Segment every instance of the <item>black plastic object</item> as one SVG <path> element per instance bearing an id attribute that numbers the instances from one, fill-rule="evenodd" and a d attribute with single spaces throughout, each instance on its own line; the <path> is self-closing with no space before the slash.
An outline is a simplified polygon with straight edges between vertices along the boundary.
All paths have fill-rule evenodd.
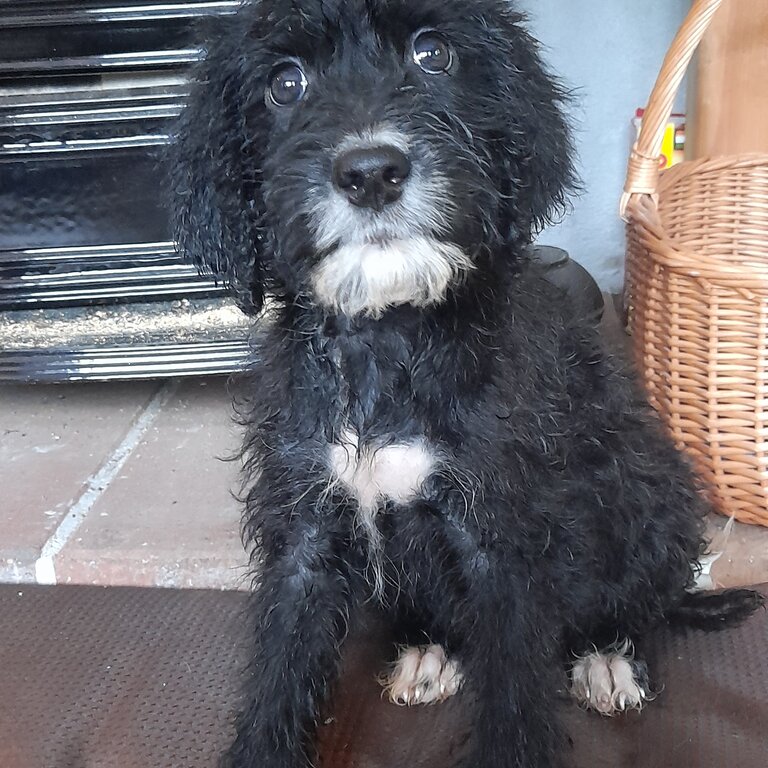
<path id="1" fill-rule="evenodd" d="M 569 257 L 568 253 L 563 249 L 551 246 L 536 246 L 533 250 L 533 259 L 544 267 L 544 276 L 550 282 L 565 291 L 575 313 L 579 316 L 587 318 L 596 324 L 601 320 L 604 309 L 604 301 L 602 293 L 598 285 L 587 270 L 578 263 Z"/>

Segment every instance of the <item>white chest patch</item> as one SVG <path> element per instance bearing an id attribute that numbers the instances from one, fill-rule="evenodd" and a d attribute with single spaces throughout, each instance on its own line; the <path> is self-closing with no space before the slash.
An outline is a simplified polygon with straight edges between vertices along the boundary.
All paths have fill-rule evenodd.
<path id="1" fill-rule="evenodd" d="M 355 497 L 363 514 L 367 516 L 374 515 L 380 503 L 389 500 L 399 503 L 407 503 L 420 495 L 422 485 L 434 470 L 437 464 L 437 457 L 423 437 L 404 443 L 399 443 L 378 448 L 360 447 L 357 434 L 350 430 L 344 430 L 341 443 L 331 445 L 329 449 L 330 468 L 334 480 L 341 482 L 349 493 Z"/>

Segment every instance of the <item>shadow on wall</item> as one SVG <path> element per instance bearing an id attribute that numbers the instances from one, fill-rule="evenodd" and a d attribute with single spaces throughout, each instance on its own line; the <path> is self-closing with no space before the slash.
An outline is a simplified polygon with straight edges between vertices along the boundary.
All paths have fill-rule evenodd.
<path id="1" fill-rule="evenodd" d="M 517 0 L 518 6 L 529 14 L 531 31 L 545 46 L 544 55 L 551 68 L 574 92 L 573 116 L 579 160 L 578 167 L 585 189 L 583 195 L 574 201 L 573 211 L 562 223 L 543 232 L 540 242 L 564 248 L 593 274 L 604 291 L 619 292 L 623 283 L 624 229 L 618 214 L 618 205 L 624 182 L 627 158 L 633 135 L 631 121 L 636 108 L 645 104 L 667 50 L 690 5 L 690 0 L 646 0 L 642 1 L 586 0 L 565 4 L 560 0 Z"/>

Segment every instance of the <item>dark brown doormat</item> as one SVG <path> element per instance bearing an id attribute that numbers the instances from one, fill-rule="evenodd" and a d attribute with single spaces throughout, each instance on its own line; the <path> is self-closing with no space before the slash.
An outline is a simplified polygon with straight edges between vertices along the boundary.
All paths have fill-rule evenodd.
<path id="1" fill-rule="evenodd" d="M 237 704 L 237 673 L 244 660 L 243 610 L 247 596 L 240 593 L 121 588 L 5 586 L 0 586 L 0 767 L 9 768 L 212 768 L 231 737 L 231 712 Z M 552 704 L 562 712 L 572 739 L 563 763 L 573 768 L 766 768 L 768 764 L 768 619 L 762 611 L 742 628 L 714 635 L 660 633 L 649 641 L 645 652 L 664 688 L 642 714 L 630 713 L 609 720 L 581 711 L 565 697 Z M 391 648 L 386 638 L 376 631 L 348 645 L 343 681 L 320 734 L 321 768 L 450 768 L 458 763 L 470 737 L 471 703 L 460 695 L 446 704 L 425 708 L 398 708 L 382 700 L 375 678 Z"/>

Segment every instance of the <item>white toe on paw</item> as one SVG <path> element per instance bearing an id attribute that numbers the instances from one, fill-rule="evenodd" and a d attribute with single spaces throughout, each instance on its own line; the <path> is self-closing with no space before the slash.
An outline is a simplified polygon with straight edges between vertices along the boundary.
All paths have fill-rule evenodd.
<path id="1" fill-rule="evenodd" d="M 402 647 L 396 660 L 388 671 L 381 676 L 379 681 L 391 701 L 399 705 L 430 704 L 443 701 L 453 695 L 458 691 L 462 681 L 462 676 L 455 662 L 448 659 L 442 647 L 438 645 L 412 647 Z"/>
<path id="2" fill-rule="evenodd" d="M 611 715 L 631 709 L 641 709 L 651 697 L 645 663 L 633 660 L 631 644 L 627 641 L 613 650 L 592 653 L 580 658 L 574 663 L 571 674 L 571 690 L 576 699 L 587 707 L 605 715 Z"/>

